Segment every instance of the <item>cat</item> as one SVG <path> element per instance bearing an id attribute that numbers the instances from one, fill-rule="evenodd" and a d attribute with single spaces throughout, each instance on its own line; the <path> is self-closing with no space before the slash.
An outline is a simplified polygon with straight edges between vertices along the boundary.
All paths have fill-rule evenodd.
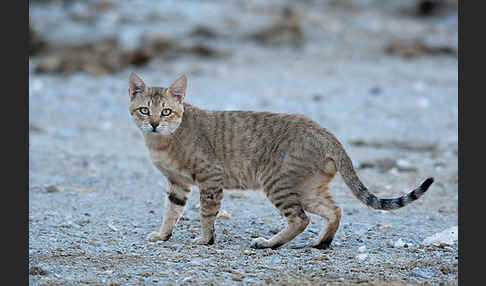
<path id="1" fill-rule="evenodd" d="M 329 131 L 317 123 L 301 115 L 246 111 L 210 111 L 201 109 L 184 102 L 188 80 L 184 74 L 167 88 L 147 86 L 139 76 L 132 72 L 129 78 L 129 111 L 134 122 L 142 132 L 153 163 L 168 180 L 169 189 L 163 212 L 163 221 L 159 231 L 148 234 L 151 241 L 168 240 L 183 211 L 193 185 L 198 186 L 200 191 L 200 211 L 201 235 L 194 241 L 199 244 L 212 245 L 215 241 L 215 221 L 220 209 L 224 189 L 263 189 L 267 197 L 286 220 L 286 227 L 269 239 L 258 237 L 251 242 L 250 247 L 275 249 L 291 241 L 307 227 L 309 220 L 306 212 L 321 216 L 327 223 L 317 240 L 309 246 L 321 249 L 328 249 L 339 227 L 342 211 L 329 194 L 328 185 L 338 171 L 346 184 L 360 201 L 374 209 L 391 210 L 400 208 L 421 197 L 433 182 L 434 178 L 428 178 L 417 188 L 402 197 L 387 199 L 378 198 L 370 192 L 358 177 L 350 159 L 339 140 Z"/>

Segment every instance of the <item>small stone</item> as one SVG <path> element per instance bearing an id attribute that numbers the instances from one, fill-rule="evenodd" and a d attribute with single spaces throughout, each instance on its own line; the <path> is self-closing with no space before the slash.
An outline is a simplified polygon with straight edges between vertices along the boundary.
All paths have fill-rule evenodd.
<path id="1" fill-rule="evenodd" d="M 378 227 L 382 229 L 388 230 L 393 228 L 393 225 L 391 224 L 377 224 L 377 228 Z"/>
<path id="2" fill-rule="evenodd" d="M 217 218 L 220 219 L 224 219 L 231 220 L 232 218 L 230 214 L 224 210 L 222 210 L 218 213 Z"/>
<path id="3" fill-rule="evenodd" d="M 365 253 L 366 251 L 366 247 L 364 244 L 362 247 L 361 245 L 358 249 L 358 252 L 361 253 Z"/>
<path id="4" fill-rule="evenodd" d="M 375 95 L 377 95 L 381 93 L 381 88 L 377 86 L 373 87 L 368 91 L 372 94 Z"/>
<path id="5" fill-rule="evenodd" d="M 424 82 L 418 81 L 420 82 L 417 82 L 414 84 L 414 88 L 416 91 L 421 92 L 425 90 L 426 88 L 426 84 Z"/>
<path id="6" fill-rule="evenodd" d="M 31 85 L 32 91 L 37 92 L 42 90 L 43 88 L 43 83 L 42 81 L 37 79 L 38 80 L 33 80 Z"/>
<path id="7" fill-rule="evenodd" d="M 430 106 L 430 102 L 427 98 L 423 97 L 422 97 L 418 99 L 417 103 L 420 108 L 428 108 Z"/>
<path id="8" fill-rule="evenodd" d="M 82 193 L 94 193 L 99 191 L 97 189 L 89 188 L 77 188 L 76 191 Z"/>
<path id="9" fill-rule="evenodd" d="M 392 241 L 391 239 L 386 242 L 386 243 L 388 247 L 394 248 L 394 244 L 393 239 Z"/>
<path id="10" fill-rule="evenodd" d="M 63 129 L 65 130 L 61 130 L 57 132 L 56 133 L 55 135 L 60 138 L 67 139 L 72 138 L 73 136 L 73 132 L 70 130 L 69 130 Z"/>
<path id="11" fill-rule="evenodd" d="M 414 276 L 420 277 L 422 278 L 429 279 L 433 276 L 433 272 L 431 270 L 416 268 L 411 271 L 411 275 Z"/>
<path id="12" fill-rule="evenodd" d="M 32 275 L 47 275 L 48 273 L 48 271 L 47 271 L 41 267 L 39 266 L 32 266 L 29 270 L 29 274 Z"/>
<path id="13" fill-rule="evenodd" d="M 458 226 L 454 226 L 443 231 L 426 238 L 422 243 L 427 246 L 427 245 L 431 245 L 441 247 L 454 245 L 457 242 L 458 238 Z"/>
<path id="14" fill-rule="evenodd" d="M 357 262 L 362 262 L 366 260 L 368 258 L 368 254 L 366 253 L 362 253 L 358 255 L 357 254 L 356 259 L 359 261 Z"/>
<path id="15" fill-rule="evenodd" d="M 406 244 L 401 238 L 399 239 L 394 243 L 394 247 L 397 248 L 404 247 Z"/>
<path id="16" fill-rule="evenodd" d="M 45 188 L 45 189 L 47 193 L 55 193 L 60 192 L 60 189 L 55 185 L 50 185 Z"/>
<path id="17" fill-rule="evenodd" d="M 402 159 L 400 159 L 396 161 L 396 165 L 398 170 L 404 172 L 417 171 L 417 168 L 413 167 L 410 162 L 407 161 Z"/>
<path id="18" fill-rule="evenodd" d="M 113 128 L 113 123 L 109 121 L 104 121 L 101 126 L 102 129 L 105 130 L 109 130 Z"/>
<path id="19" fill-rule="evenodd" d="M 75 223 L 80 226 L 84 226 L 90 223 L 90 220 L 88 219 L 80 219 L 82 220 L 77 220 Z"/>
<path id="20" fill-rule="evenodd" d="M 323 100 L 325 98 L 321 95 L 319 94 L 316 94 L 312 95 L 312 100 L 318 102 Z"/>
<path id="21" fill-rule="evenodd" d="M 117 230 L 118 232 L 118 228 L 117 228 L 113 225 L 110 223 L 108 223 L 107 226 L 112 230 L 116 232 Z"/>
<path id="22" fill-rule="evenodd" d="M 72 224 L 74 223 L 70 220 L 69 220 L 65 222 L 60 224 L 59 227 L 68 228 L 75 228 L 75 225 Z"/>

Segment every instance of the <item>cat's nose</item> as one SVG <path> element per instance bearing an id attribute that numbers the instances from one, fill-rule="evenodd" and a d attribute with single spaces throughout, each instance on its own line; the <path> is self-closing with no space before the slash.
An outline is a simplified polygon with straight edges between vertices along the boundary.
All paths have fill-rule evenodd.
<path id="1" fill-rule="evenodd" d="M 150 123 L 153 128 L 154 132 L 155 131 L 159 124 L 160 123 L 154 122 L 152 122 Z"/>

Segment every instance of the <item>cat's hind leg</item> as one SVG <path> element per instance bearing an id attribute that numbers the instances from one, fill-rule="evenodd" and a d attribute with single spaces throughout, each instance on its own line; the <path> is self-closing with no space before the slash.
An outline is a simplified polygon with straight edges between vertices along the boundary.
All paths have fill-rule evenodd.
<path id="1" fill-rule="evenodd" d="M 163 240 L 164 241 L 168 240 L 172 235 L 173 229 L 183 213 L 186 203 L 191 193 L 191 189 L 189 185 L 180 185 L 169 182 L 169 191 L 166 198 L 165 203 L 163 215 L 163 221 L 161 226 L 158 232 L 154 232 L 150 233 L 148 239 L 151 241 Z"/>
<path id="2" fill-rule="evenodd" d="M 296 189 L 296 180 L 291 176 L 281 173 L 264 181 L 263 188 L 269 199 L 277 208 L 282 215 L 286 218 L 287 224 L 285 228 L 268 240 L 261 237 L 255 238 L 249 246 L 253 248 L 270 248 L 275 249 L 292 240 L 299 234 L 305 230 L 309 222 L 309 218 L 305 213 L 301 201 L 300 195 Z"/>
<path id="3" fill-rule="evenodd" d="M 312 177 L 312 179 L 307 182 L 308 184 L 303 189 L 303 201 L 304 209 L 310 213 L 312 213 L 324 218 L 327 224 L 321 232 L 317 241 L 310 246 L 319 249 L 328 249 L 339 227 L 342 213 L 341 209 L 334 201 L 329 192 L 328 185 L 336 173 L 325 173 L 323 174 L 317 174 Z"/>

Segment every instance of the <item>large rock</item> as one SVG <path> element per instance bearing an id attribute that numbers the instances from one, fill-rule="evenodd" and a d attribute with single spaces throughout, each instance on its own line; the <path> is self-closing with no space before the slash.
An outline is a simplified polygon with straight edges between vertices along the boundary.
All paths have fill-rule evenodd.
<path id="1" fill-rule="evenodd" d="M 457 242 L 458 238 L 458 226 L 454 226 L 454 227 L 449 228 L 439 233 L 437 233 L 431 236 L 426 238 L 423 242 L 424 245 L 443 246 L 448 246 L 452 245 Z"/>

